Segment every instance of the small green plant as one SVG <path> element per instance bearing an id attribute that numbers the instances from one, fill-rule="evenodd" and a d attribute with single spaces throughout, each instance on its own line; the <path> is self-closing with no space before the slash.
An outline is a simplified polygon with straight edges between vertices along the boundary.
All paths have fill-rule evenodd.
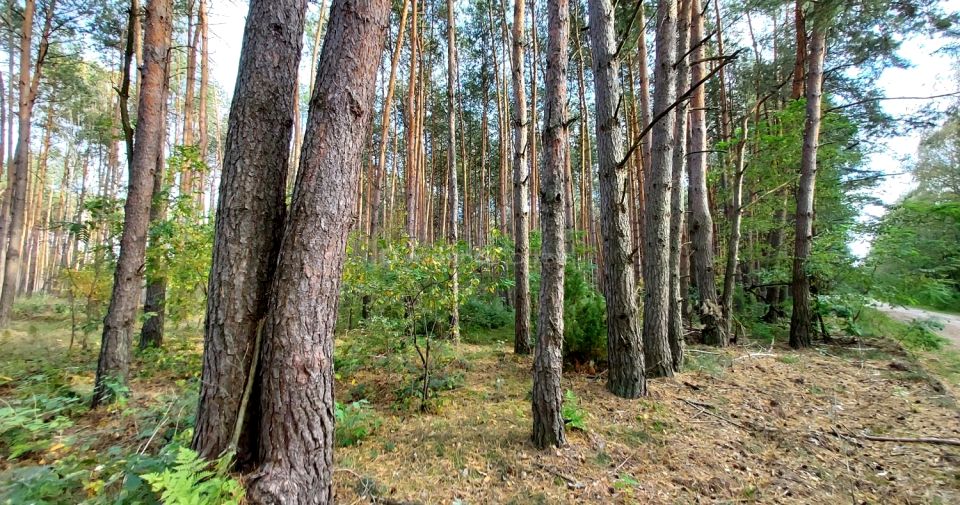
<path id="1" fill-rule="evenodd" d="M 344 447 L 358 445 L 379 427 L 380 422 L 366 400 L 360 400 L 345 405 L 335 402 L 335 440 L 337 446 Z"/>
<path id="2" fill-rule="evenodd" d="M 562 409 L 562 416 L 566 425 L 573 429 L 583 431 L 587 431 L 586 418 L 586 413 L 579 405 L 580 401 L 573 391 L 569 389 L 565 391 Z"/>
<path id="3" fill-rule="evenodd" d="M 7 457 L 12 460 L 28 454 L 45 450 L 54 444 L 54 436 L 74 424 L 68 416 L 70 410 L 78 405 L 80 399 L 73 397 L 58 397 L 36 396 L 28 400 L 8 404 L 0 408 L 0 440 L 3 446 L 8 452 Z"/>
<path id="4" fill-rule="evenodd" d="M 178 447 L 173 465 L 160 472 L 143 474 L 142 478 L 147 481 L 155 492 L 160 493 L 162 502 L 169 504 L 192 505 L 239 504 L 244 497 L 244 488 L 238 481 L 229 475 L 228 470 L 232 461 L 232 456 L 228 455 L 213 462 L 206 461 L 194 451 L 185 447 Z"/>
<path id="5" fill-rule="evenodd" d="M 899 339 L 906 347 L 913 350 L 930 351 L 941 350 L 949 341 L 935 332 L 936 330 L 942 329 L 942 325 L 936 321 L 915 319 L 907 327 L 906 331 Z"/>

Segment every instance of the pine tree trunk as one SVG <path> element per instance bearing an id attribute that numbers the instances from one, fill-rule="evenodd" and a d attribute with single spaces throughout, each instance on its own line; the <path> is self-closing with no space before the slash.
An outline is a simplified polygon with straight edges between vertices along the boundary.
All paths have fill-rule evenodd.
<path id="1" fill-rule="evenodd" d="M 683 301 L 687 295 L 681 288 L 682 234 L 684 219 L 684 210 L 682 190 L 682 180 L 686 162 L 688 102 L 683 101 L 675 108 L 676 120 L 674 130 L 674 144 L 672 156 L 671 179 L 671 196 L 669 261 L 670 288 L 668 335 L 674 372 L 679 372 L 683 361 L 684 340 Z M 681 0 L 679 4 L 678 17 L 677 62 L 674 66 L 676 71 L 676 97 L 683 95 L 690 86 L 689 62 L 687 57 L 690 41 L 690 0 Z"/>
<path id="2" fill-rule="evenodd" d="M 455 21 L 454 0 L 447 0 L 447 61 L 448 65 L 447 74 L 447 109 L 448 117 L 447 158 L 449 225 L 447 237 L 448 242 L 453 245 L 454 249 L 451 256 L 451 276 L 452 302 L 450 318 L 451 339 L 458 342 L 460 337 L 459 316 L 459 281 L 457 245 L 459 238 L 458 223 L 459 205 L 456 134 L 457 71 L 456 26 Z"/>
<path id="3" fill-rule="evenodd" d="M 667 113 L 652 129 L 652 152 L 650 172 L 644 178 L 645 207 L 644 226 L 644 304 L 643 335 L 647 377 L 673 376 L 673 361 L 669 339 L 670 281 L 669 276 L 669 260 L 672 162 L 675 116 Z M 677 0 L 659 0 L 657 18 L 654 112 L 657 117 L 672 104 L 675 98 L 676 81 L 673 66 L 676 59 L 677 41 Z"/>
<path id="4" fill-rule="evenodd" d="M 532 346 L 530 325 L 531 307 L 529 281 L 530 268 L 529 253 L 529 232 L 530 206 L 529 183 L 530 172 L 527 160 L 529 125 L 523 67 L 523 50 L 527 40 L 524 27 L 525 0 L 514 0 L 514 6 L 511 63 L 514 103 L 513 131 L 514 135 L 513 164 L 514 267 L 516 284 L 514 289 L 515 329 L 514 349 L 517 354 L 529 354 Z"/>
<path id="5" fill-rule="evenodd" d="M 357 194 L 355 189 L 367 127 L 374 107 L 375 77 L 386 34 L 391 4 L 385 0 L 365 1 L 335 0 L 332 5 L 328 35 L 320 62 L 305 135 L 303 163 L 296 184 L 264 329 L 262 407 L 260 454 L 264 460 L 249 485 L 248 499 L 253 503 L 327 504 L 333 502 L 333 342 L 347 237 L 352 222 Z"/>
<path id="6" fill-rule="evenodd" d="M 703 342 L 709 345 L 726 346 L 729 342 L 717 297 L 715 271 L 713 223 L 707 189 L 707 137 L 705 87 L 700 85 L 691 97 L 691 119 L 688 166 L 689 179 L 688 200 L 690 207 L 690 219 L 688 223 L 688 231 L 691 241 L 691 272 L 699 297 L 699 304 L 695 309 L 703 327 L 702 334 Z M 704 24 L 700 0 L 691 0 L 692 28 L 690 38 L 692 44 L 704 39 Z M 699 82 L 705 75 L 704 48 L 701 44 L 690 55 L 693 63 L 691 78 L 692 82 Z"/>
<path id="7" fill-rule="evenodd" d="M 807 261 L 812 249 L 814 212 L 814 199 L 817 165 L 817 155 L 821 123 L 821 102 L 823 71 L 826 47 L 826 33 L 823 27 L 815 26 L 811 37 L 806 84 L 806 120 L 801 165 L 801 175 L 797 190 L 796 228 L 792 286 L 793 308 L 790 329 L 790 345 L 794 348 L 805 348 L 812 344 L 812 312 L 810 304 L 810 277 L 807 272 Z"/>
<path id="8" fill-rule="evenodd" d="M 568 0 L 548 0 L 548 39 L 546 56 L 548 63 L 545 79 L 545 110 L 543 139 L 544 161 L 541 184 L 541 228 L 543 236 L 541 258 L 541 287 L 539 296 L 538 335 L 534 354 L 532 403 L 533 415 L 532 440 L 535 446 L 542 449 L 566 444 L 562 414 L 562 391 L 561 387 L 562 365 L 564 286 L 564 272 L 566 261 L 564 234 L 564 201 L 565 144 L 568 138 L 567 109 L 567 85 L 569 22 Z"/>
<path id="9" fill-rule="evenodd" d="M 642 340 L 638 325 L 634 272 L 631 261 L 632 244 L 627 204 L 627 166 L 624 162 L 624 127 L 617 109 L 623 100 L 620 84 L 614 9 L 610 0 L 590 0 L 588 4 L 595 90 L 597 147 L 599 167 L 600 215 L 603 262 L 603 287 L 607 310 L 607 350 L 609 365 L 607 389 L 616 395 L 625 398 L 637 398 L 646 394 Z"/>
<path id="10" fill-rule="evenodd" d="M 270 288 L 279 251 L 285 212 L 285 185 L 293 119 L 294 84 L 300 58 L 307 0 L 254 0 L 250 4 L 233 103 L 231 107 L 223 161 L 208 294 L 201 387 L 193 446 L 203 457 L 214 458 L 228 450 L 235 450 L 241 466 L 250 464 L 257 454 L 256 439 L 259 404 L 256 398 L 249 398 L 249 410 L 241 411 L 244 390 L 252 383 L 251 366 L 257 354 L 258 329 L 267 311 Z"/>
<path id="11" fill-rule="evenodd" d="M 116 393 L 116 383 L 126 384 L 130 363 L 132 338 L 142 286 L 150 207 L 158 156 L 162 152 L 161 135 L 166 123 L 162 113 L 167 64 L 171 40 L 173 14 L 171 0 L 150 0 L 146 9 L 144 52 L 135 139 L 133 161 L 129 168 L 129 179 L 124 214 L 124 222 L 110 303 L 104 322 L 103 334 L 92 403 L 94 407 L 111 400 Z"/>

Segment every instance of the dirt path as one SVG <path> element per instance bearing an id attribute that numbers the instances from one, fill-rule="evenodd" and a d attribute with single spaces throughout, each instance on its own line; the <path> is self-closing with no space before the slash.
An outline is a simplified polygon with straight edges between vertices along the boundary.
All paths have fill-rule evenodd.
<path id="1" fill-rule="evenodd" d="M 934 320 L 941 324 L 943 328 L 937 331 L 938 333 L 951 341 L 954 347 L 960 348 L 960 316 L 910 307 L 894 306 L 886 304 L 877 304 L 876 307 L 887 314 L 896 319 L 908 323 L 916 319 L 925 320 Z"/>

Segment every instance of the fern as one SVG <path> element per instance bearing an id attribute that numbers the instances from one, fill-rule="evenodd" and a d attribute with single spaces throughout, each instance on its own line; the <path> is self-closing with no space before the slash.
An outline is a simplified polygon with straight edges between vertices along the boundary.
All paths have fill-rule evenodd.
<path id="1" fill-rule="evenodd" d="M 573 429 L 583 431 L 587 431 L 586 420 L 586 412 L 579 407 L 579 400 L 573 391 L 568 389 L 565 393 L 562 409 L 562 417 L 566 425 Z"/>
<path id="2" fill-rule="evenodd" d="M 158 473 L 150 473 L 142 475 L 154 491 L 160 493 L 162 502 L 166 504 L 189 505 L 208 505 L 231 504 L 239 505 L 244 495 L 243 485 L 228 475 L 228 469 L 233 458 L 228 455 L 217 460 L 215 466 L 203 459 L 194 451 L 185 447 L 179 447 L 173 466 Z"/>

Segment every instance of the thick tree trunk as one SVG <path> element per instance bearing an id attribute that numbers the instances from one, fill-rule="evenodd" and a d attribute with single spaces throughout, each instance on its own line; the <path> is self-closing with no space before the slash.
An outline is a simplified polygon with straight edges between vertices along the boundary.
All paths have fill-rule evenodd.
<path id="1" fill-rule="evenodd" d="M 718 303 L 715 271 L 713 223 L 707 189 L 707 137 L 705 87 L 700 85 L 691 97 L 691 121 L 688 166 L 689 179 L 688 194 L 690 213 L 688 228 L 691 241 L 691 272 L 698 295 L 699 303 L 695 310 L 703 326 L 702 335 L 704 343 L 709 345 L 726 346 L 729 342 L 722 319 L 722 312 Z M 691 0 L 691 43 L 697 43 L 704 38 L 704 24 L 700 0 Z M 691 80 L 698 83 L 705 76 L 704 46 L 700 45 L 691 53 L 693 63 Z"/>
<path id="2" fill-rule="evenodd" d="M 595 88 L 597 149 L 599 168 L 600 216 L 603 262 L 603 287 L 607 310 L 607 350 L 609 365 L 607 389 L 616 395 L 625 398 L 637 398 L 646 394 L 646 388 L 642 342 L 638 322 L 634 272 L 631 261 L 632 242 L 631 238 L 626 184 L 627 180 L 627 166 L 624 162 L 624 127 L 617 110 L 623 98 L 620 85 L 614 8 L 610 0 L 589 0 L 590 31 Z"/>
<path id="3" fill-rule="evenodd" d="M 133 161 L 129 168 L 129 179 L 124 214 L 124 222 L 110 303 L 104 322 L 103 334 L 92 403 L 93 408 L 112 399 L 116 392 L 116 383 L 125 384 L 130 365 L 132 337 L 142 287 L 150 205 L 158 156 L 162 152 L 161 135 L 166 123 L 162 114 L 167 62 L 170 49 L 173 13 L 171 0 L 150 0 L 147 6 L 143 64 L 141 68 L 141 91 L 139 99 Z"/>
<path id="4" fill-rule="evenodd" d="M 548 63 L 545 79 L 545 111 L 543 141 L 544 159 L 541 183 L 541 228 L 543 236 L 541 258 L 541 287 L 539 297 L 538 333 L 534 356 L 532 405 L 533 415 L 532 441 L 537 448 L 566 445 L 562 414 L 562 392 L 561 385 L 562 365 L 564 286 L 564 271 L 566 260 L 564 237 L 564 196 L 565 148 L 568 136 L 567 113 L 567 85 L 569 22 L 568 0 L 548 0 L 548 39 L 546 56 Z"/>
<path id="5" fill-rule="evenodd" d="M 257 353 L 258 329 L 267 311 L 270 289 L 283 231 L 286 174 L 293 121 L 294 84 L 300 58 L 307 0 L 255 0 L 250 3 L 233 102 L 231 106 L 219 194 L 212 264 L 209 282 L 201 388 L 193 446 L 203 457 L 214 458 L 229 450 L 235 450 L 240 465 L 249 464 L 256 454 L 256 436 L 259 401 L 249 398 L 249 411 L 241 411 L 242 400 L 248 385 L 253 383 L 251 365 Z"/>
<path id="6" fill-rule="evenodd" d="M 514 255 L 515 285 L 514 291 L 515 327 L 515 337 L 514 346 L 516 354 L 530 354 L 532 343 L 530 326 L 531 306 L 529 282 L 530 267 L 529 252 L 529 224 L 531 208 L 529 190 L 530 169 L 527 162 L 528 146 L 528 112 L 523 67 L 523 51 L 526 40 L 524 25 L 525 0 L 514 0 L 514 6 L 511 63 L 514 103 L 513 131 L 514 135 L 513 164 Z"/>
<path id="7" fill-rule="evenodd" d="M 679 372 L 683 361 L 684 340 L 683 301 L 687 295 L 681 288 L 682 235 L 684 216 L 684 210 L 682 190 L 682 179 L 685 168 L 686 154 L 688 102 L 682 100 L 675 110 L 676 118 L 674 133 L 671 174 L 669 269 L 670 280 L 669 285 L 670 295 L 669 306 L 668 337 L 671 349 L 671 355 L 674 371 Z M 678 21 L 677 53 L 679 60 L 674 66 L 676 71 L 676 96 L 682 96 L 690 86 L 689 62 L 687 57 L 690 41 L 690 0 L 681 0 L 679 4 Z"/>
<path id="8" fill-rule="evenodd" d="M 347 237 L 353 218 L 357 194 L 355 189 L 366 132 L 374 106 L 375 75 L 383 48 L 391 4 L 385 0 L 364 1 L 334 0 L 331 10 L 329 29 L 320 62 L 306 130 L 302 161 L 284 236 L 264 330 L 261 449 L 262 464 L 250 482 L 248 498 L 252 503 L 326 504 L 332 502 L 334 401 L 333 396 L 333 342 Z"/>
<path id="9" fill-rule="evenodd" d="M 672 160 L 675 116 L 667 113 L 652 129 L 652 154 L 650 171 L 644 178 L 645 205 L 643 258 L 644 292 L 644 306 L 643 335 L 647 377 L 673 376 L 673 362 L 668 333 L 670 299 L 669 256 Z M 676 81 L 672 63 L 676 62 L 677 16 L 677 0 L 660 0 L 657 12 L 657 23 L 654 109 L 655 117 L 661 114 L 674 102 Z"/>
<path id="10" fill-rule="evenodd" d="M 821 123 L 821 102 L 823 71 L 826 47 L 826 33 L 824 28 L 816 25 L 811 36 L 806 85 L 806 120 L 801 165 L 801 175 L 797 190 L 797 198 L 795 244 L 792 287 L 793 309 L 790 328 L 790 346 L 796 348 L 810 347 L 813 330 L 810 301 L 810 278 L 806 269 L 807 260 L 811 252 L 813 239 L 814 200 L 817 164 L 817 155 Z"/>

